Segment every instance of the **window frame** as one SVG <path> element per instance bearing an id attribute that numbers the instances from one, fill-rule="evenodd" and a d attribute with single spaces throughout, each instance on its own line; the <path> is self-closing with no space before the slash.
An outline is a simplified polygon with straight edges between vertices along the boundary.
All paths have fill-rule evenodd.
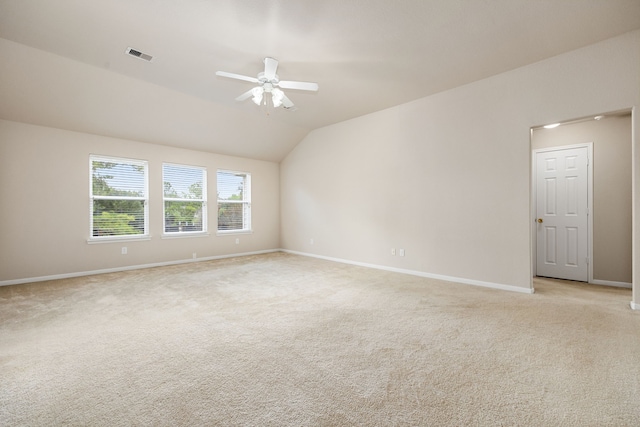
<path id="1" fill-rule="evenodd" d="M 162 193 L 163 199 L 162 203 L 163 219 L 163 238 L 195 237 L 208 235 L 208 211 L 207 196 L 208 192 L 207 187 L 207 171 L 206 167 L 200 166 L 189 165 L 167 162 L 162 162 Z M 199 199 L 180 198 L 166 197 L 164 189 L 165 179 L 165 166 L 169 166 L 187 169 L 202 170 L 202 197 Z M 198 202 L 202 203 L 202 230 L 190 231 L 167 231 L 166 226 L 166 201 L 187 202 Z"/>
<path id="2" fill-rule="evenodd" d="M 110 242 L 117 241 L 144 240 L 150 240 L 149 227 L 149 164 L 147 160 L 136 159 L 102 155 L 90 154 L 89 157 L 89 236 L 88 243 Z M 94 235 L 94 200 L 137 200 L 143 202 L 143 234 L 129 234 L 98 236 Z M 144 192 L 144 196 L 102 196 L 93 194 L 93 165 L 94 161 L 123 164 L 138 166 L 143 168 Z"/>
<path id="3" fill-rule="evenodd" d="M 252 197 L 252 190 L 251 173 L 249 172 L 225 169 L 217 169 L 216 174 L 216 223 L 217 235 L 242 234 L 250 234 L 253 232 L 252 225 L 252 205 L 251 201 Z M 243 200 L 229 200 L 219 199 L 219 186 L 220 182 L 219 177 L 220 173 L 239 175 L 243 175 L 245 178 L 245 182 L 243 192 Z M 243 204 L 243 229 L 220 229 L 219 217 L 220 205 L 222 203 L 232 203 Z"/>

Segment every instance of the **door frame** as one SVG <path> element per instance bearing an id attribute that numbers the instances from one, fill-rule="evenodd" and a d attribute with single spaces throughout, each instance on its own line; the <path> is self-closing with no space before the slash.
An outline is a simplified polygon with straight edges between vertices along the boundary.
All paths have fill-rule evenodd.
<path id="1" fill-rule="evenodd" d="M 587 191 L 587 205 L 589 213 L 588 218 L 587 236 L 588 275 L 588 283 L 593 283 L 593 165 L 594 161 L 593 156 L 593 142 L 586 142 L 577 144 L 549 147 L 537 149 L 532 149 L 531 178 L 532 183 L 531 204 L 531 235 L 533 245 L 532 258 L 532 267 L 533 277 L 537 276 L 537 224 L 535 220 L 537 216 L 537 171 L 536 162 L 538 153 L 580 148 L 587 148 L 588 157 L 587 174 L 588 172 L 587 183 L 588 186 Z"/>

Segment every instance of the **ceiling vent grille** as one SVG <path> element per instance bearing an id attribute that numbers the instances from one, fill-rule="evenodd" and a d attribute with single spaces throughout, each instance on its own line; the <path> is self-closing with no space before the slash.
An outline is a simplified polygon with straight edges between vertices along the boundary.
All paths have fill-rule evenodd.
<path id="1" fill-rule="evenodd" d="M 149 62 L 154 58 L 150 55 L 141 52 L 137 50 L 130 47 L 129 46 L 126 50 L 127 54 L 146 61 Z"/>

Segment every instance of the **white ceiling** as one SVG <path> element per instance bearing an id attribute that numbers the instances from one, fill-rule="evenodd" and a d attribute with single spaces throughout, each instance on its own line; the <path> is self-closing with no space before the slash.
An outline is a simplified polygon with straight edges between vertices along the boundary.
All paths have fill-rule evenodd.
<path id="1" fill-rule="evenodd" d="M 0 118 L 44 125 L 97 134 L 279 162 L 310 130 L 397 105 L 506 71 L 640 28 L 640 0 L 177 0 L 0 0 L 0 53 Z M 252 87 L 250 83 L 214 76 L 217 70 L 254 76 L 263 69 L 262 58 L 268 55 L 281 61 L 278 72 L 281 79 L 318 82 L 319 92 L 285 91 L 298 111 L 259 108 L 249 100 L 239 104 L 233 99 Z M 129 46 L 155 57 L 150 64 L 124 54 Z"/>

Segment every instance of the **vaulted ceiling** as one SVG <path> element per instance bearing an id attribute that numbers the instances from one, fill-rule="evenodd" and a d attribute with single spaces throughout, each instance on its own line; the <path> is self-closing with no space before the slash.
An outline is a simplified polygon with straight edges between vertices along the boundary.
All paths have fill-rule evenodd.
<path id="1" fill-rule="evenodd" d="M 0 0 L 0 67 L 0 118 L 128 139 L 279 162 L 310 130 L 397 105 L 538 61 L 640 28 L 640 0 L 261 0 Z M 237 96 L 251 88 L 251 83 L 215 76 L 218 70 L 253 76 L 262 70 L 265 55 L 279 60 L 279 79 L 318 82 L 319 92 L 285 91 L 298 108 L 294 111 L 234 101 Z M 125 53 L 128 46 L 154 57 L 148 63 Z"/>

